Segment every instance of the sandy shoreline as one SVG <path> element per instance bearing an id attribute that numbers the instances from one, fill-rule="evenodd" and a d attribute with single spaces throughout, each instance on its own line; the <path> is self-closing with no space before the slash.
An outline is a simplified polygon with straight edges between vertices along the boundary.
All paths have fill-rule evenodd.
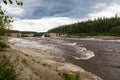
<path id="1" fill-rule="evenodd" d="M 35 49 L 26 47 L 18 47 L 12 44 L 10 44 L 11 48 L 7 53 L 6 51 L 7 56 L 9 56 L 11 60 L 14 64 L 18 64 L 16 65 L 17 71 L 20 74 L 19 79 L 25 80 L 23 79 L 30 80 L 39 80 L 38 74 L 39 75 L 41 76 L 43 80 L 63 80 L 63 78 L 62 78 L 57 74 L 62 71 L 76 73 L 80 75 L 81 80 L 102 80 L 101 78 L 91 73 L 86 71 L 80 67 L 77 66 L 72 64 L 65 61 L 65 59 L 59 56 L 58 56 L 51 54 L 48 53 L 44 51 L 39 49 Z M 18 57 L 19 55 L 19 61 L 21 60 L 22 62 L 22 59 L 26 61 L 24 61 L 27 66 L 26 68 L 21 62 L 19 62 L 15 63 L 15 62 Z M 20 68 L 23 67 L 23 69 L 21 71 L 17 69 Z M 53 78 L 49 78 L 47 77 L 52 77 L 50 76 L 54 76 Z M 57 72 L 56 70 L 57 68 Z"/>

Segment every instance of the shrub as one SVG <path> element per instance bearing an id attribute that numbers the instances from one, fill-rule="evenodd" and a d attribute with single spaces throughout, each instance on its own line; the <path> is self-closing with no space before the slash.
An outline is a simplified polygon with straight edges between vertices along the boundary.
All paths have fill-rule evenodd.
<path id="1" fill-rule="evenodd" d="M 9 47 L 5 42 L 1 41 L 0 42 L 0 51 L 4 49 Z"/>
<path id="2" fill-rule="evenodd" d="M 17 75 L 16 74 L 14 69 L 13 68 L 13 67 L 9 61 L 10 60 L 5 60 L 7 59 L 3 60 L 0 64 L 0 80 L 16 80 Z"/>
<path id="3" fill-rule="evenodd" d="M 70 73 L 63 73 L 64 80 L 80 80 L 80 79 L 79 75 Z"/>

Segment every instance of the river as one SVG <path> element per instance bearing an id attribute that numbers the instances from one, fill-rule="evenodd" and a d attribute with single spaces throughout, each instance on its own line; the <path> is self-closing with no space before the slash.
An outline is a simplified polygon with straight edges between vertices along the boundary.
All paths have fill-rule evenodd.
<path id="1" fill-rule="evenodd" d="M 14 44 L 17 46 L 20 46 L 36 48 L 41 49 L 50 53 L 55 54 L 61 56 L 65 58 L 67 62 L 69 62 L 79 66 L 90 72 L 91 72 L 96 75 L 100 77 L 105 80 L 120 80 L 120 40 L 105 40 L 90 38 L 37 38 L 30 37 L 26 38 L 13 38 L 9 40 L 15 43 Z"/>

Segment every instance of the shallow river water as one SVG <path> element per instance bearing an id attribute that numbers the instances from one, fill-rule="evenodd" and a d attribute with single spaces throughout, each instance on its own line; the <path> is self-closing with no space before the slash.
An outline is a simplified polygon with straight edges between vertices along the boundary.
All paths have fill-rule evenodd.
<path id="1" fill-rule="evenodd" d="M 72 63 L 81 67 L 88 71 L 89 71 L 104 79 L 105 80 L 120 80 L 120 40 L 105 40 L 90 38 L 36 38 L 31 37 L 27 38 L 14 38 L 10 39 L 10 42 L 14 43 L 17 46 L 30 47 L 34 48 L 41 49 L 50 53 L 62 56 L 67 60 L 65 61 Z"/>

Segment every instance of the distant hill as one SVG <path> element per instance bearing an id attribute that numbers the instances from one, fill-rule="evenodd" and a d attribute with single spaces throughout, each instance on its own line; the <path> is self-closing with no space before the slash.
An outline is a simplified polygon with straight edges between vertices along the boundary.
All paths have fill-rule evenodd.
<path id="1" fill-rule="evenodd" d="M 117 17 L 117 14 L 115 17 L 107 18 L 103 17 L 105 18 L 100 18 L 92 20 L 89 19 L 89 20 L 81 22 L 75 23 L 73 24 L 60 26 L 56 28 L 49 30 L 48 33 L 64 33 L 62 34 L 67 33 L 69 37 L 70 36 L 96 36 L 100 35 L 107 36 L 105 35 L 112 36 L 120 36 L 120 17 Z"/>

